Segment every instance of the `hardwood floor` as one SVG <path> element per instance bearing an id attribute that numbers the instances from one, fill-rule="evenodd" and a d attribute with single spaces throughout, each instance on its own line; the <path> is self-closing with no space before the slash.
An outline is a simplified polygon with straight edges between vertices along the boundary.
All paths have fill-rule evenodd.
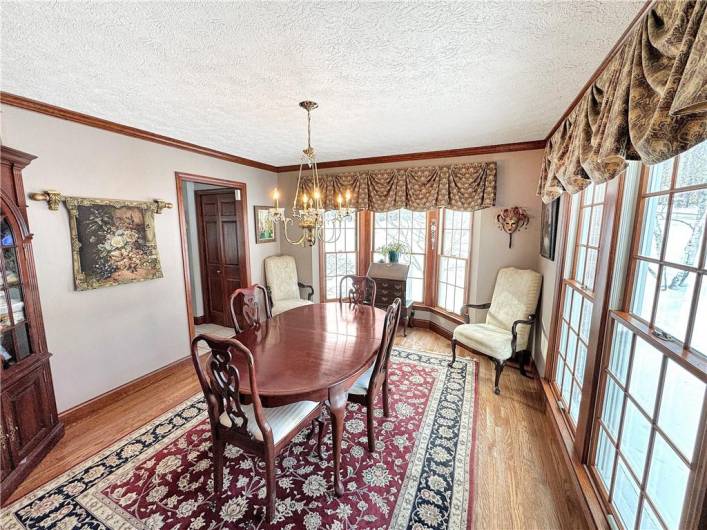
<path id="1" fill-rule="evenodd" d="M 501 380 L 501 395 L 497 396 L 492 393 L 492 362 L 480 357 L 479 376 L 478 445 L 474 524 L 475 529 L 505 530 L 516 529 L 587 529 L 578 499 L 563 460 L 562 454 L 545 411 L 539 381 L 522 377 L 515 369 L 506 369 Z M 190 364 L 184 364 L 182 369 L 153 385 L 118 400 L 88 417 L 66 425 L 66 435 L 9 499 L 12 502 L 67 470 L 200 391 L 193 368 Z M 429 330 L 410 329 L 406 338 L 399 336 L 395 343 L 403 347 L 431 351 L 450 352 L 450 342 Z M 459 356 L 470 356 L 464 349 L 458 349 Z"/>

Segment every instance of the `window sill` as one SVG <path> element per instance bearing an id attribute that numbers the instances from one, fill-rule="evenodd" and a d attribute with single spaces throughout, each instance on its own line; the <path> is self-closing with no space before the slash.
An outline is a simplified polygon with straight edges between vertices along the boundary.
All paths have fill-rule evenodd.
<path id="1" fill-rule="evenodd" d="M 416 310 L 424 311 L 440 316 L 453 323 L 458 324 L 463 324 L 464 322 L 463 318 L 460 315 L 449 312 L 441 308 L 437 307 L 428 306 L 421 304 L 416 303 L 413 305 L 413 309 Z"/>

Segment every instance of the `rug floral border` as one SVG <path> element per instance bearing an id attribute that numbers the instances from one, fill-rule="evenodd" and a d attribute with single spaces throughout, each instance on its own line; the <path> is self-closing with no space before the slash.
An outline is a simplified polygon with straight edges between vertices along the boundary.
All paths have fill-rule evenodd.
<path id="1" fill-rule="evenodd" d="M 393 356 L 400 361 L 419 362 L 439 368 L 444 377 L 437 378 L 430 397 L 437 405 L 426 410 L 420 432 L 424 434 L 416 442 L 389 528 L 395 529 L 428 527 L 424 523 L 424 514 L 432 491 L 446 500 L 448 517 L 443 528 L 456 529 L 471 528 L 474 505 L 475 461 L 477 417 L 478 360 L 460 358 L 452 369 L 448 368 L 449 356 L 435 352 L 419 351 L 396 347 Z M 108 510 L 101 509 L 88 491 L 114 473 L 130 467 L 133 462 L 163 448 L 174 437 L 204 420 L 206 408 L 202 395 L 196 395 L 168 411 L 4 509 L 0 521 L 2 529 L 17 530 L 39 527 L 49 528 L 71 513 L 79 524 L 97 528 L 123 529 L 135 527 L 118 514 L 111 518 Z M 455 435 L 460 452 L 449 446 Z M 471 396 L 467 393 L 472 378 Z M 48 505 L 55 506 L 43 514 Z M 93 509 L 101 513 L 96 519 Z"/>

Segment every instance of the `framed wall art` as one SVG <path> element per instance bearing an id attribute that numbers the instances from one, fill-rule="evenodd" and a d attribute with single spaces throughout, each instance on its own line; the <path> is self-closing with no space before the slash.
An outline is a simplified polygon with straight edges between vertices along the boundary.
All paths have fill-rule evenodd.
<path id="1" fill-rule="evenodd" d="M 543 203 L 541 209 L 541 238 L 540 253 L 542 257 L 554 261 L 557 231 L 560 197 L 547 204 Z"/>
<path id="2" fill-rule="evenodd" d="M 62 196 L 56 192 L 47 192 L 43 194 L 32 194 L 31 199 L 48 201 L 50 209 L 57 210 L 59 202 L 63 201 L 68 211 L 71 241 L 73 270 L 75 289 L 80 291 L 128 283 L 139 282 L 162 277 L 162 272 L 155 235 L 154 216 L 165 208 L 171 208 L 171 204 L 160 201 L 138 201 L 69 197 Z"/>
<path id="3" fill-rule="evenodd" d="M 256 244 L 265 243 L 277 242 L 276 228 L 275 225 L 269 217 L 268 214 L 270 207 L 268 206 L 254 206 L 256 239 Z"/>

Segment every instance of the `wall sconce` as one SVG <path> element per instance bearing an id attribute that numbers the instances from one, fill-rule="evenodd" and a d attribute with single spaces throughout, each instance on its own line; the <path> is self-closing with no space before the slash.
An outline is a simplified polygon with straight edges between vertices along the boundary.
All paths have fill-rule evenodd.
<path id="1" fill-rule="evenodd" d="M 509 235 L 509 247 L 511 249 L 513 233 L 523 228 L 527 228 L 529 221 L 529 216 L 527 211 L 524 207 L 515 207 L 505 208 L 500 210 L 496 218 L 497 222 L 498 228 Z"/>

